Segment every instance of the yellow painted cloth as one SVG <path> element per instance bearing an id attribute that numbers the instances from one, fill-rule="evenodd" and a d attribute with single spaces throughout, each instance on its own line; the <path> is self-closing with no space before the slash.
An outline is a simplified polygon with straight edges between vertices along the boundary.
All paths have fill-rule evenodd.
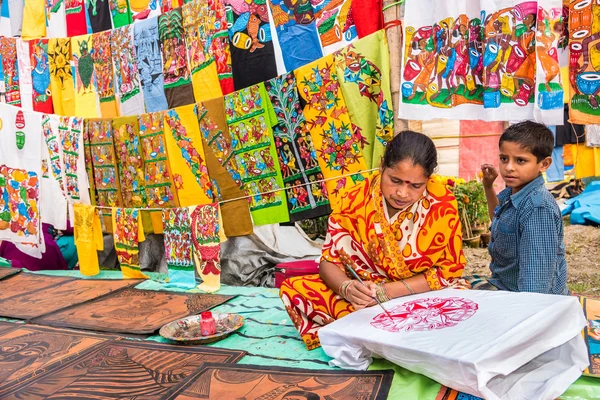
<path id="1" fill-rule="evenodd" d="M 98 95 L 96 87 L 96 82 L 93 59 L 91 55 L 92 45 L 92 34 L 77 36 L 72 38 L 71 48 L 75 74 L 75 116 L 91 118 L 100 117 L 97 107 L 97 101 Z"/>
<path id="2" fill-rule="evenodd" d="M 46 25 L 45 4 L 45 0 L 24 0 L 23 19 L 22 31 L 21 36 L 23 40 L 27 40 L 38 39 L 46 36 Z"/>
<path id="3" fill-rule="evenodd" d="M 78 256 L 80 273 L 86 276 L 92 276 L 96 275 L 100 272 L 98 258 L 98 251 L 103 251 L 103 239 L 102 230 L 98 213 L 96 207 L 82 204 L 74 204 L 74 239 Z"/>
<path id="4" fill-rule="evenodd" d="M 329 55 L 302 67 L 295 72 L 299 91 L 306 103 L 303 112 L 318 155 L 318 161 L 325 179 L 335 178 L 343 175 L 356 173 L 368 169 L 362 154 L 365 144 L 365 139 L 360 133 L 356 125 L 351 122 L 343 95 L 338 80 L 333 55 Z M 331 205 L 333 209 L 338 201 L 340 190 L 352 186 L 358 182 L 364 180 L 364 176 L 360 174 L 355 174 L 350 176 L 337 179 L 328 180 L 326 184 Z"/>
<path id="5" fill-rule="evenodd" d="M 71 49 L 71 38 L 51 38 L 49 41 L 48 51 L 50 74 L 50 84 L 54 113 L 63 116 L 75 116 L 75 94 L 73 77 L 70 62 L 72 56 Z"/>
<path id="6" fill-rule="evenodd" d="M 119 173 L 123 205 L 126 207 L 139 208 L 145 208 L 147 205 L 145 187 L 144 164 L 141 145 L 139 138 L 138 116 L 131 116 L 129 117 L 120 117 L 112 119 L 112 124 L 114 135 L 114 144 Z"/>
<path id="7" fill-rule="evenodd" d="M 216 63 L 202 39 L 204 29 L 203 20 L 200 16 L 207 17 L 202 14 L 209 12 L 208 5 L 200 1 L 190 1 L 182 7 L 185 36 L 188 54 L 188 58 L 192 76 L 192 85 L 196 102 L 212 99 L 223 95 L 220 84 Z"/>
<path id="8" fill-rule="evenodd" d="M 368 168 L 378 168 L 388 142 L 394 137 L 394 120 L 390 81 L 390 63 L 387 36 L 384 30 L 380 30 L 355 42 L 335 53 L 336 71 L 340 85 L 352 122 L 360 128 L 360 132 L 368 141 L 363 150 L 363 155 Z"/>
<path id="9" fill-rule="evenodd" d="M 100 113 L 103 118 L 115 117 L 119 115 L 115 94 L 114 75 L 113 65 L 111 51 L 111 31 L 104 31 L 93 35 L 93 52 L 94 70 L 96 77 Z"/>
<path id="10" fill-rule="evenodd" d="M 442 184 L 430 178 L 425 194 L 408 209 L 389 218 L 385 210 L 386 205 L 381 189 L 379 173 L 375 173 L 362 183 L 344 191 L 340 196 L 340 201 L 330 217 L 328 234 L 322 250 L 322 259 L 334 264 L 346 273 L 342 259 L 344 255 L 353 261 L 350 265 L 363 279 L 375 282 L 396 282 L 422 273 L 431 291 L 446 287 L 448 280 L 461 277 L 466 262 L 462 249 L 462 230 L 456 200 L 450 191 Z M 288 279 L 282 284 L 280 295 L 285 307 L 309 350 L 319 347 L 318 331 L 321 327 L 354 311 L 354 307 L 325 284 L 317 274 Z"/>
<path id="11" fill-rule="evenodd" d="M 144 241 L 145 238 L 143 229 L 139 229 L 141 224 L 141 214 L 139 210 L 130 208 L 112 208 L 112 222 L 114 230 L 114 240 L 117 257 L 120 264 L 123 277 L 127 279 L 148 278 L 148 276 L 142 273 L 140 269 L 139 256 L 139 242 Z"/>
<path id="12" fill-rule="evenodd" d="M 600 176 L 600 148 L 594 147 L 588 147 L 584 144 L 577 145 L 571 145 L 571 148 L 573 155 L 576 179 L 580 179 L 589 177 Z"/>
<path id="13" fill-rule="evenodd" d="M 189 207 L 190 222 L 191 230 L 191 236 L 193 247 L 193 254 L 196 265 L 197 271 L 203 282 L 198 287 L 200 290 L 211 293 L 219 290 L 221 286 L 220 281 L 221 272 L 220 261 L 220 245 L 222 233 L 222 221 L 219 215 L 219 208 L 217 203 L 212 204 Z"/>

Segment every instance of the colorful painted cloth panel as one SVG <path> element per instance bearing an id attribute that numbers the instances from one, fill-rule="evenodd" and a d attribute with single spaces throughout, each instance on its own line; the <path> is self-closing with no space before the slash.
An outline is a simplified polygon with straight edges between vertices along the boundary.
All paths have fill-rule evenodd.
<path id="1" fill-rule="evenodd" d="M 86 173 L 85 156 L 83 133 L 83 122 L 82 118 L 76 117 L 60 117 L 59 124 L 59 131 L 62 140 L 63 154 L 63 164 L 65 168 L 66 184 L 66 194 L 70 204 L 79 203 L 90 204 L 90 199 L 88 178 Z M 71 211 L 70 216 L 74 215 Z"/>
<path id="2" fill-rule="evenodd" d="M 275 55 L 270 28 L 269 14 L 265 0 L 252 0 L 248 1 L 230 0 L 224 0 L 227 12 L 227 17 L 231 47 L 232 69 L 235 90 L 239 90 L 273 78 L 277 76 L 277 67 L 275 59 Z"/>
<path id="3" fill-rule="evenodd" d="M 269 107 L 273 109 L 277 117 L 277 124 L 273 128 L 273 133 L 283 180 L 285 185 L 289 212 L 291 221 L 296 221 L 325 215 L 331 213 L 325 184 L 321 182 L 323 176 L 318 163 L 316 151 L 300 105 L 296 81 L 293 72 L 266 82 L 265 86 L 268 92 L 270 101 Z"/>
<path id="4" fill-rule="evenodd" d="M 176 207 L 179 204 L 175 194 L 175 188 L 168 161 L 164 133 L 164 112 L 157 112 L 140 115 L 138 120 L 139 126 L 139 135 L 141 143 L 144 165 L 145 185 L 147 204 L 150 208 Z"/>
<path id="5" fill-rule="evenodd" d="M 205 37 L 212 32 L 206 32 L 205 26 L 216 23 L 210 19 L 211 14 L 216 16 L 217 15 L 204 4 L 199 1 L 192 1 L 183 5 L 182 12 L 185 36 L 185 42 L 187 46 L 188 56 L 191 73 L 191 78 L 196 102 L 222 96 L 215 59 L 207 47 L 211 44 L 210 39 L 213 36 Z"/>
<path id="6" fill-rule="evenodd" d="M 351 266 L 362 277 L 374 282 L 393 282 L 420 274 L 424 275 L 431 290 L 437 290 L 447 286 L 447 279 L 460 277 L 466 263 L 462 250 L 462 231 L 455 198 L 445 186 L 430 179 L 424 196 L 408 209 L 397 214 L 390 219 L 387 215 L 380 184 L 380 175 L 376 173 L 364 181 L 343 193 L 329 220 L 328 234 L 322 250 L 322 259 L 345 269 L 341 258 L 347 257 L 353 261 Z M 291 318 L 309 349 L 319 347 L 318 331 L 321 327 L 354 311 L 354 307 L 331 290 L 317 274 L 289 279 L 281 287 L 281 297 Z M 366 224 L 356 224 L 356 220 L 365 220 Z"/>
<path id="7" fill-rule="evenodd" d="M 158 18 L 154 17 L 143 21 L 138 22 L 134 24 L 134 37 L 135 49 L 137 57 L 137 65 L 140 75 L 145 107 L 147 112 L 153 112 L 165 110 L 168 108 L 167 100 L 165 96 L 163 70 L 158 29 Z"/>
<path id="8" fill-rule="evenodd" d="M 99 116 L 97 100 L 98 96 L 96 85 L 96 75 L 94 69 L 94 60 L 92 56 L 93 46 L 92 39 L 92 35 L 84 35 L 73 37 L 71 41 L 72 59 L 76 79 L 75 92 L 75 116 L 93 118 Z"/>
<path id="9" fill-rule="evenodd" d="M 72 37 L 87 34 L 87 28 L 86 13 L 84 4 L 84 0 L 69 0 L 65 2 L 66 23 L 67 35 L 68 37 Z"/>
<path id="10" fill-rule="evenodd" d="M 309 0 L 302 0 L 295 2 L 280 0 L 269 0 L 269 6 L 273 17 L 277 35 L 283 58 L 286 70 L 290 71 L 309 63 L 323 56 L 312 6 Z"/>
<path id="11" fill-rule="evenodd" d="M 375 32 L 384 28 L 383 4 L 383 0 L 352 0 L 352 8 L 351 12 L 353 23 L 354 21 L 359 38 L 365 37 Z"/>
<path id="12" fill-rule="evenodd" d="M 119 116 L 115 94 L 114 75 L 111 48 L 111 31 L 105 31 L 92 35 L 93 39 L 92 43 L 93 47 L 92 55 L 94 68 L 94 72 L 96 76 L 96 89 L 98 93 L 98 99 L 101 117 L 107 118 Z"/>
<path id="13" fill-rule="evenodd" d="M 132 116 L 130 117 L 119 117 L 112 120 L 112 124 L 114 139 L 115 154 L 117 159 L 123 204 L 124 206 L 134 208 L 145 208 L 147 203 L 146 198 L 144 167 L 144 159 L 142 155 L 142 148 L 139 135 L 138 117 Z"/>
<path id="14" fill-rule="evenodd" d="M 556 27 L 561 14 L 562 4 L 561 0 L 548 0 L 537 2 L 522 2 L 515 0 L 473 0 L 460 5 L 456 3 L 445 3 L 439 6 L 430 1 L 423 3 L 409 0 L 406 6 L 404 53 L 399 112 L 401 118 L 416 119 L 427 119 L 433 110 L 440 117 L 454 119 L 509 120 L 534 119 L 550 125 L 560 124 L 563 92 L 558 66 L 558 54 L 556 46 L 559 36 Z"/>
<path id="15" fill-rule="evenodd" d="M 267 107 L 268 97 L 264 84 L 258 84 L 225 96 L 225 109 L 229 133 L 233 146 L 233 163 L 230 170 L 235 173 L 234 180 L 241 181 L 245 192 L 250 197 L 249 202 L 253 220 L 256 226 L 290 221 L 285 198 L 284 185 L 277 157 L 277 153 L 273 137 L 272 128 L 277 122 L 277 118 L 273 110 Z"/>
<path id="16" fill-rule="evenodd" d="M 130 0 L 129 3 L 130 9 L 132 13 L 132 18 L 134 22 L 140 22 L 144 20 L 156 17 L 161 14 L 161 4 L 160 0 Z"/>
<path id="17" fill-rule="evenodd" d="M 51 0 L 45 2 L 46 14 L 46 37 L 51 38 L 63 38 L 67 37 L 66 19 L 65 2 L 61 0 Z"/>
<path id="18" fill-rule="evenodd" d="M 17 56 L 17 38 L 9 37 L 0 37 L 0 56 L 2 67 L 3 82 L 5 95 L 4 96 L 6 104 L 21 106 L 21 99 L 19 83 L 19 76 Z"/>
<path id="19" fill-rule="evenodd" d="M 336 72 L 351 120 L 358 126 L 368 142 L 363 149 L 363 154 L 367 168 L 375 168 L 379 167 L 387 142 L 393 138 L 394 132 L 394 119 L 390 85 L 390 65 L 388 44 L 385 29 L 357 41 L 335 53 Z"/>
<path id="20" fill-rule="evenodd" d="M 117 29 L 128 25 L 132 24 L 133 20 L 130 8 L 129 0 L 107 0 L 111 2 L 109 3 L 111 12 L 112 22 L 113 28 Z"/>
<path id="21" fill-rule="evenodd" d="M 49 169 L 54 178 L 58 181 L 63 192 L 66 194 L 66 181 L 65 168 L 63 165 L 63 160 L 64 158 L 61 133 L 59 129 L 60 117 L 53 115 L 44 114 L 42 117 L 42 129 L 44 141 L 49 153 Z"/>
<path id="22" fill-rule="evenodd" d="M 324 54 L 327 55 L 342 48 L 358 38 L 357 30 L 354 21 L 352 10 L 352 0 L 343 0 L 341 1 L 334 1 L 330 2 L 322 1 L 313 5 L 313 9 L 320 39 Z M 375 9 L 376 5 L 371 6 Z"/>
<path id="23" fill-rule="evenodd" d="M 133 45 L 133 25 L 129 25 L 118 29 L 111 31 L 111 47 L 112 55 L 116 77 L 116 84 L 119 101 L 120 115 L 136 115 L 145 113 L 143 94 L 140 85 L 140 78 L 137 66 L 136 54 Z"/>
<path id="24" fill-rule="evenodd" d="M 72 57 L 71 50 L 71 38 L 53 38 L 49 40 L 48 52 L 50 72 L 50 88 L 52 95 L 53 107 L 56 114 L 64 116 L 70 116 L 75 115 L 75 99 L 74 80 L 70 62 Z"/>
<path id="25" fill-rule="evenodd" d="M 213 188 L 204 159 L 204 150 L 195 112 L 195 104 L 165 111 L 164 118 L 165 136 L 170 168 L 173 173 L 173 178 L 180 205 L 187 206 L 212 203 L 214 196 Z"/>
<path id="26" fill-rule="evenodd" d="M 89 276 L 97 275 L 100 271 L 98 257 L 98 251 L 103 251 L 104 245 L 101 223 L 97 209 L 93 206 L 78 204 L 74 204 L 74 237 L 79 263 L 79 269 L 82 275 Z"/>
<path id="27" fill-rule="evenodd" d="M 109 4 L 110 0 L 89 0 L 87 3 L 87 13 L 91 27 L 92 32 L 96 33 L 112 29 L 111 11 Z"/>
<path id="28" fill-rule="evenodd" d="M 220 281 L 221 270 L 220 261 L 220 242 L 223 235 L 222 230 L 222 222 L 219 213 L 218 203 L 205 205 L 193 206 L 189 208 L 191 223 L 191 237 L 193 245 L 194 257 L 200 278 L 202 282 L 198 287 L 198 289 L 211 293 L 219 290 L 221 286 Z"/>
<path id="29" fill-rule="evenodd" d="M 46 36 L 46 27 L 45 4 L 45 0 L 24 0 L 23 20 L 27 22 L 23 24 L 21 36 L 23 40 L 27 40 L 38 39 Z"/>
<path id="30" fill-rule="evenodd" d="M 591 298 L 580 297 L 580 301 L 585 315 L 589 325 L 584 330 L 584 338 L 588 347 L 589 360 L 590 364 L 588 368 L 584 372 L 585 375 L 596 377 L 600 377 L 600 300 Z"/>
<path id="31" fill-rule="evenodd" d="M 184 1 L 180 0 L 162 0 L 161 3 L 161 7 L 162 13 L 166 13 L 179 7 L 181 7 L 184 3 Z"/>
<path id="32" fill-rule="evenodd" d="M 38 245 L 43 237 L 40 233 L 41 223 L 39 211 L 40 203 L 40 182 L 42 171 L 42 147 L 41 114 L 32 112 L 24 111 L 19 108 L 0 103 L 0 119 L 2 123 L 0 127 L 0 163 L 0 240 L 5 240 L 15 243 L 22 243 Z"/>
<path id="33" fill-rule="evenodd" d="M 196 112 L 201 133 L 202 133 L 207 165 L 219 201 L 229 200 L 221 205 L 224 232 L 229 237 L 250 235 L 253 231 L 253 225 L 247 200 L 243 198 L 246 194 L 240 189 L 241 181 L 235 182 L 230 171 L 226 167 L 232 170 L 232 160 L 233 154 L 232 150 L 231 137 L 228 132 L 225 114 L 225 108 L 223 98 L 217 98 L 206 102 L 197 104 Z"/>
<path id="34" fill-rule="evenodd" d="M 161 49 L 163 64 L 163 69 L 165 93 L 169 108 L 173 108 L 194 103 L 194 98 L 193 89 L 191 83 L 191 76 L 188 65 L 186 44 L 184 38 L 184 32 L 183 17 L 181 8 L 178 8 L 160 16 L 158 20 L 159 37 L 161 42 Z"/>
<path id="35" fill-rule="evenodd" d="M 16 44 L 17 48 L 17 59 L 19 84 L 21 107 L 25 110 L 33 111 L 33 92 L 31 72 L 31 66 L 29 44 L 27 41 L 23 41 L 21 38 L 17 38 Z"/>
<path id="36" fill-rule="evenodd" d="M 52 225 L 55 229 L 64 230 L 67 228 L 67 202 L 65 186 L 66 180 L 62 164 L 63 154 L 58 126 L 59 124 L 59 117 L 55 115 L 42 114 L 42 129 L 44 141 L 42 148 L 42 166 L 41 191 L 43 195 L 40 200 L 40 213 L 42 218 L 42 222 Z"/>
<path id="37" fill-rule="evenodd" d="M 145 241 L 144 230 L 140 229 L 141 221 L 141 213 L 139 209 L 125 208 L 113 208 L 113 219 L 112 223 L 114 232 L 115 249 L 124 279 L 147 278 L 149 277 L 140 271 L 139 253 L 139 242 Z"/>
<path id="38" fill-rule="evenodd" d="M 51 80 L 50 76 L 49 55 L 48 56 L 49 44 L 48 39 L 38 39 L 29 42 L 32 88 L 32 96 L 33 110 L 46 113 L 53 113 L 52 96 L 50 88 L 50 84 Z"/>
<path id="39" fill-rule="evenodd" d="M 192 253 L 193 249 L 192 244 L 192 236 L 190 212 L 187 208 L 172 208 L 168 209 L 164 209 L 162 213 L 164 232 L 165 253 L 167 265 L 169 273 L 169 286 L 187 289 L 190 289 L 196 286 L 194 263 Z"/>
<path id="40" fill-rule="evenodd" d="M 367 141 L 357 126 L 351 121 L 343 94 L 338 80 L 333 54 L 296 70 L 298 89 L 306 105 L 303 111 L 318 155 L 318 159 L 324 178 L 328 180 L 326 185 L 332 207 L 336 206 L 340 190 L 352 186 L 365 178 L 359 173 L 368 169 L 362 154 Z M 353 174 L 346 177 L 338 178 L 348 174 Z"/>

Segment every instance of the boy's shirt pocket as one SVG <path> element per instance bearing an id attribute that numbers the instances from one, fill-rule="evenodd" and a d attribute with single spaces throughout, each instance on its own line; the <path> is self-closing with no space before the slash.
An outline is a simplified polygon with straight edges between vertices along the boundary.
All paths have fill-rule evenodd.
<path id="1" fill-rule="evenodd" d="M 518 235 L 517 210 L 513 208 L 505 209 L 503 213 L 497 213 L 493 221 L 491 229 L 492 235 L 492 239 L 489 245 L 489 251 L 492 259 L 501 265 L 507 267 L 517 261 L 518 253 Z"/>

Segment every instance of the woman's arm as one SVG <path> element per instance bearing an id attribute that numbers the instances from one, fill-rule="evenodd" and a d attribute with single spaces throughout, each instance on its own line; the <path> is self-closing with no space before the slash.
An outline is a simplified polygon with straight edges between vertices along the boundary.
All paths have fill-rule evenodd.
<path id="1" fill-rule="evenodd" d="M 422 293 L 427 292 L 431 290 L 423 273 L 419 274 L 403 280 L 394 282 L 389 282 L 384 284 L 387 293 L 391 299 L 405 296 L 413 294 Z"/>
<path id="2" fill-rule="evenodd" d="M 345 291 L 345 299 L 351 303 L 357 309 L 364 308 L 375 304 L 377 302 L 374 299 L 375 295 L 376 285 L 372 282 L 368 281 L 363 284 L 355 280 L 351 280 L 352 282 Z M 342 270 L 336 265 L 330 262 L 324 260 L 320 262 L 319 269 L 319 273 L 320 277 L 328 287 L 336 293 L 342 296 L 343 295 L 340 291 L 340 286 L 346 281 L 350 280 Z"/>

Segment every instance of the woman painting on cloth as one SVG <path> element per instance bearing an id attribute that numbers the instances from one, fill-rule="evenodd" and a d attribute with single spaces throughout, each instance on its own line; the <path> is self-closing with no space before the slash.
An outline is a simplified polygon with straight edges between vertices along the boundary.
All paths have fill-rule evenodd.
<path id="1" fill-rule="evenodd" d="M 330 217 L 327 237 L 323 246 L 319 274 L 287 279 L 282 285 L 280 295 L 292 320 L 299 331 L 309 350 L 320 346 L 318 335 L 319 328 L 356 310 L 376 305 L 375 297 L 383 301 L 412 294 L 444 288 L 450 279 L 461 277 L 466 261 L 462 251 L 462 235 L 456 200 L 443 184 L 434 182 L 431 176 L 437 166 L 437 152 L 431 139 L 420 133 L 405 130 L 388 143 L 380 170 L 344 193 Z M 353 279 L 344 266 L 352 267 L 367 285 Z"/>

